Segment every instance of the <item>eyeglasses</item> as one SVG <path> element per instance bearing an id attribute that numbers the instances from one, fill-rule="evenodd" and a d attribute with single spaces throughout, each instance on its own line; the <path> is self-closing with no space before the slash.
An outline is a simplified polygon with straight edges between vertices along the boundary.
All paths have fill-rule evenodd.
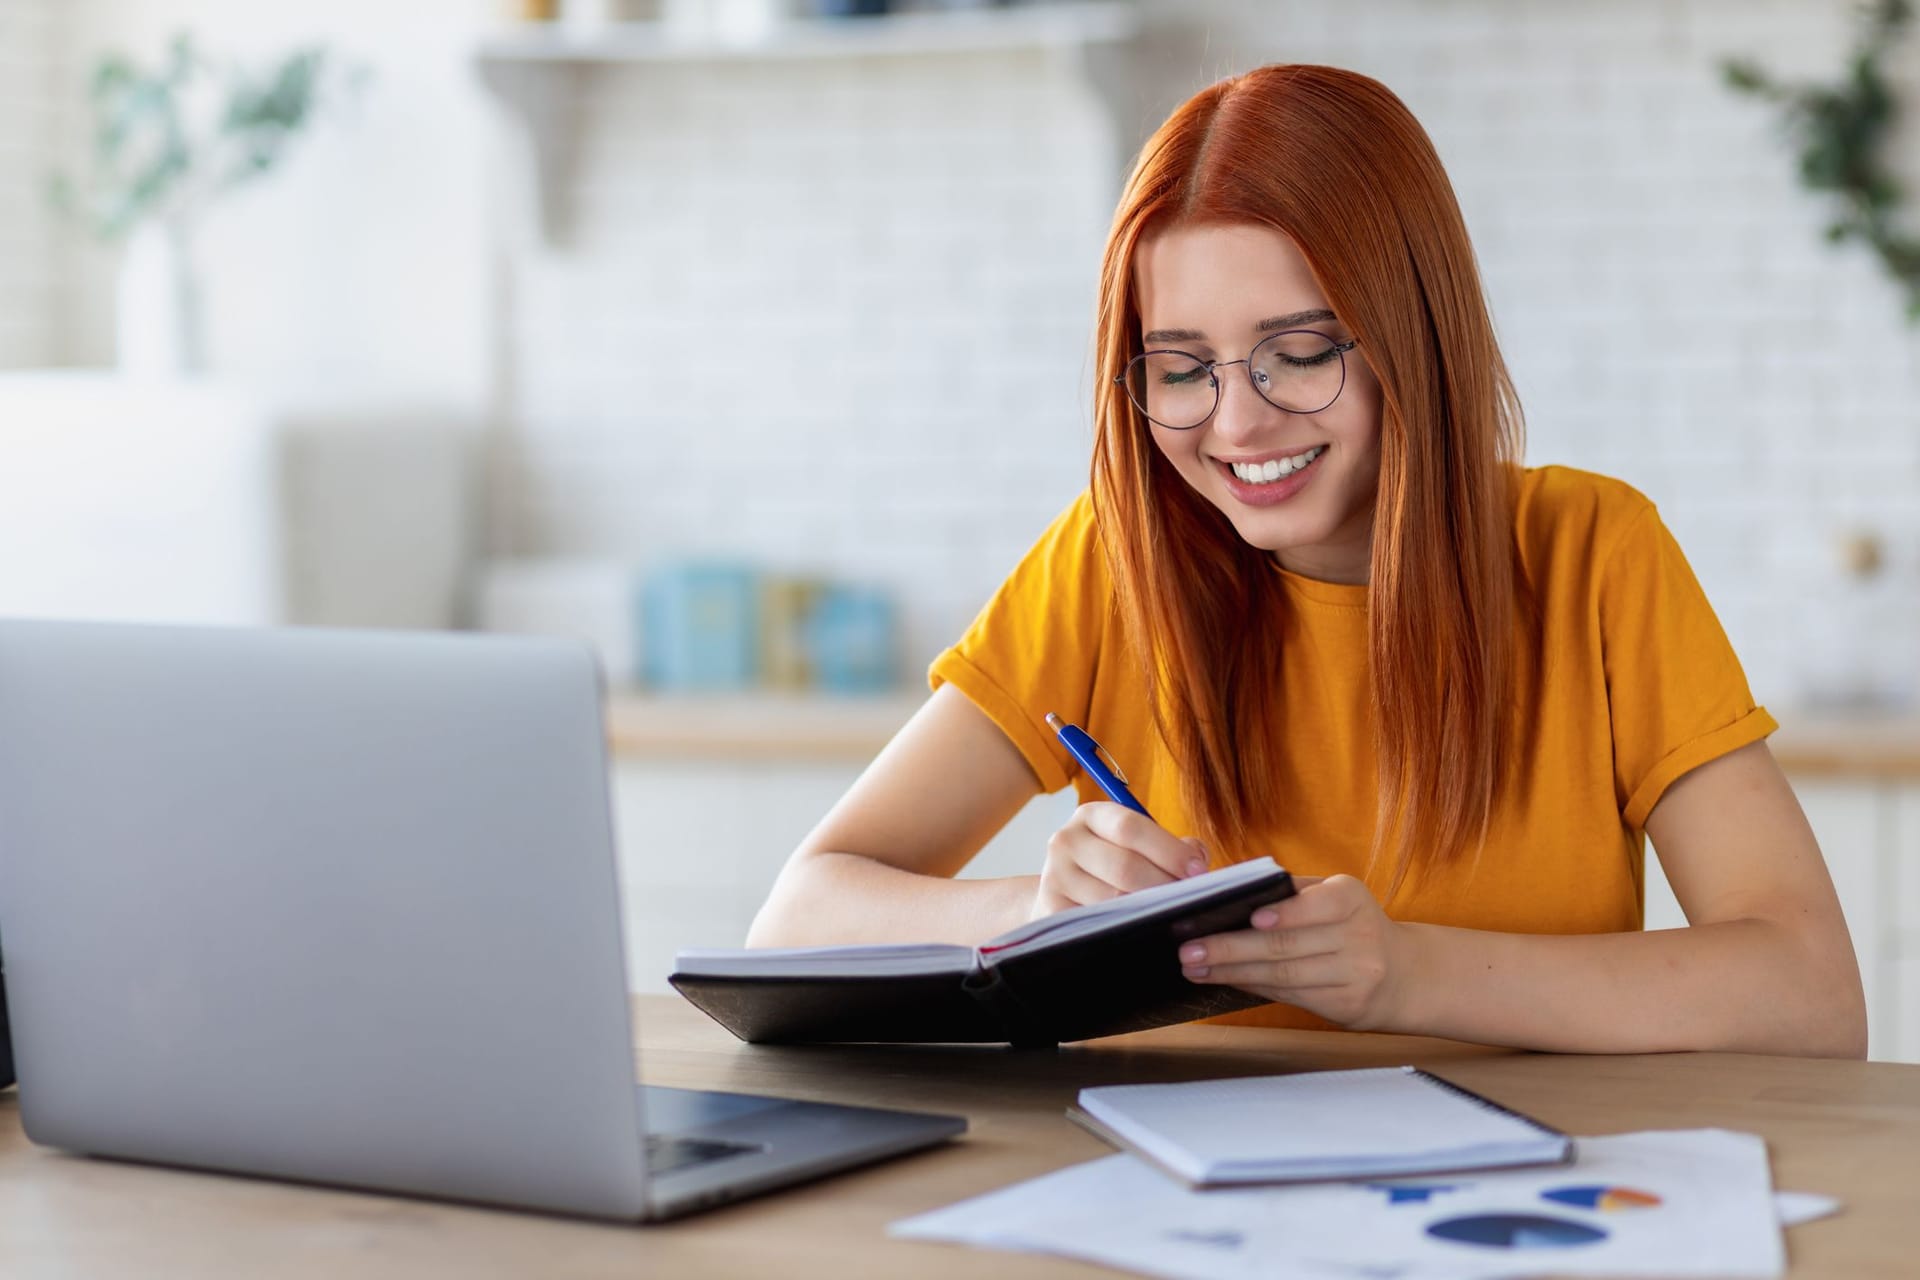
<path id="1" fill-rule="evenodd" d="M 1229 365 L 1244 364 L 1252 387 L 1265 401 L 1288 413 L 1317 413 L 1331 406 L 1343 390 L 1345 377 L 1344 355 L 1358 346 L 1357 340 L 1339 342 L 1317 331 L 1302 329 L 1277 332 L 1260 341 L 1243 361 L 1206 361 L 1179 350 L 1153 350 L 1134 357 L 1115 381 L 1124 386 L 1133 405 L 1153 423 L 1172 430 L 1188 430 L 1204 424 L 1217 409 L 1222 391 L 1217 371 Z"/>

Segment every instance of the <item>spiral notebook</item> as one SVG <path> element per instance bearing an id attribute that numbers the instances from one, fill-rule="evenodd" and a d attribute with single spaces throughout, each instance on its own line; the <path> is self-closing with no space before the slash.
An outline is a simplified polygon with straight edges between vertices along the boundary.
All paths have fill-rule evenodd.
<path id="1" fill-rule="evenodd" d="M 1084 1088 L 1070 1116 L 1110 1142 L 1144 1157 L 1191 1185 L 1199 1187 L 1415 1175 L 1570 1162 L 1574 1153 L 1570 1136 L 1431 1073 L 1409 1066 L 1158 1084 Z"/>

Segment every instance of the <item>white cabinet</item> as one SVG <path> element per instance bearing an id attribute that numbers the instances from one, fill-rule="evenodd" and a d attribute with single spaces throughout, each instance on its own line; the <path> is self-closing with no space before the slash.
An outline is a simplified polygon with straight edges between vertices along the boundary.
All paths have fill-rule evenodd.
<path id="1" fill-rule="evenodd" d="M 253 624 L 285 620 L 280 561 L 283 550 L 275 472 L 275 427 L 258 404 L 237 391 L 202 382 L 139 382 L 107 375 L 71 371 L 0 374 L 0 540 L 10 551 L 0 562 L 0 613 L 11 615 Z"/>
<path id="2" fill-rule="evenodd" d="M 253 625 L 274 623 L 443 628 L 456 618 L 469 554 L 475 435 L 455 428 L 419 423 L 289 423 L 243 390 L 207 381 L 145 381 L 97 371 L 0 372 L 0 547 L 0 615 Z"/>
<path id="3" fill-rule="evenodd" d="M 1920 1063 L 1920 784 L 1897 788 L 1891 802 L 1892 826 L 1887 855 L 1890 873 L 1887 879 L 1891 909 L 1888 914 L 1892 967 L 1889 982 L 1887 1059 Z"/>

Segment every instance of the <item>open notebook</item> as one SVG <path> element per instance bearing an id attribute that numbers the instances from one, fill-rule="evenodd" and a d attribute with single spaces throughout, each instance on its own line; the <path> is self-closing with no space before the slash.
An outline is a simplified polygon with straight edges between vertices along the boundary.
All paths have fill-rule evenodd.
<path id="1" fill-rule="evenodd" d="M 1044 1045 L 1151 1028 L 1251 1007 L 1263 998 L 1231 988 L 1187 981 L 1176 956 L 1179 943 L 1193 937 L 1246 928 L 1253 910 L 1293 893 L 1291 878 L 1267 857 L 1033 920 L 979 945 L 870 945 L 758 950 L 690 950 L 679 952 L 670 981 L 686 998 L 743 1039 L 754 1042 L 1004 1042 Z"/>
<path id="2" fill-rule="evenodd" d="M 1073 1117 L 1113 1143 L 1147 1158 L 1193 1186 L 1214 1186 L 1410 1175 L 1568 1162 L 1574 1153 L 1569 1136 L 1441 1078 L 1409 1066 L 1178 1083 L 1098 1087 L 1081 1090 Z"/>

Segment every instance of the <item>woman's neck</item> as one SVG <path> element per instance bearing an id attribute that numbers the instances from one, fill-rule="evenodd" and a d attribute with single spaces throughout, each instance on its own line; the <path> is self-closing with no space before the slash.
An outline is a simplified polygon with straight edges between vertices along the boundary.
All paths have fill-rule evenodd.
<path id="1" fill-rule="evenodd" d="M 1272 551 L 1270 555 L 1284 570 L 1312 580 L 1345 585 L 1362 585 L 1370 580 L 1370 541 L 1359 546 L 1335 546 L 1326 544 Z"/>

